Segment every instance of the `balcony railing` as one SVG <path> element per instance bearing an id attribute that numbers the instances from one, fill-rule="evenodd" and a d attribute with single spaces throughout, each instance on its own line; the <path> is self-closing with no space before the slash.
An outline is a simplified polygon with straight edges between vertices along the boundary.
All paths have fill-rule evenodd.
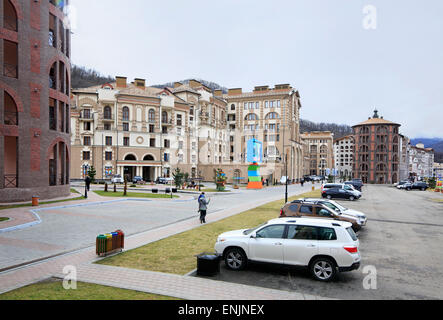
<path id="1" fill-rule="evenodd" d="M 16 64 L 11 64 L 4 62 L 4 76 L 15 78 L 18 78 L 18 65 Z"/>
<path id="2" fill-rule="evenodd" d="M 18 180 L 17 175 L 5 175 L 4 178 L 4 188 L 17 188 L 18 186 Z"/>
<path id="3" fill-rule="evenodd" d="M 3 28 L 16 32 L 18 31 L 17 24 L 17 19 L 15 18 L 4 16 L 3 20 L 4 22 L 3 26 L 5 27 Z"/>
<path id="4" fill-rule="evenodd" d="M 6 125 L 17 126 L 18 124 L 18 113 L 16 112 L 11 112 L 5 111 L 4 114 L 4 124 Z"/>

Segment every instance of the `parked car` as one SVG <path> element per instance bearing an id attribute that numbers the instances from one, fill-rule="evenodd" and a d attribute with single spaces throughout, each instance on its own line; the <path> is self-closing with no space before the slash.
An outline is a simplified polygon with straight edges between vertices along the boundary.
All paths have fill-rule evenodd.
<path id="1" fill-rule="evenodd" d="M 396 188 L 400 189 L 404 189 L 406 186 L 406 184 L 410 184 L 410 182 L 406 180 L 404 181 L 400 181 L 400 182 L 396 184 Z"/>
<path id="2" fill-rule="evenodd" d="M 359 185 L 360 189 L 361 192 L 361 189 L 364 185 L 362 180 L 360 179 L 352 179 L 351 182 L 355 183 L 352 185 L 356 186 L 354 185 Z"/>
<path id="3" fill-rule="evenodd" d="M 361 192 L 362 190 L 362 184 L 357 181 L 353 181 L 355 180 L 351 181 L 347 181 L 343 183 L 347 185 L 352 185 L 354 188 L 355 189 Z"/>
<path id="4" fill-rule="evenodd" d="M 359 219 L 360 221 L 361 226 L 365 226 L 367 223 L 367 219 L 368 221 L 366 214 L 356 210 L 347 208 L 337 202 L 332 200 L 322 199 L 308 198 L 306 198 L 302 201 L 309 202 L 310 202 L 322 204 L 326 206 L 340 214 L 343 214 L 355 217 Z"/>
<path id="5" fill-rule="evenodd" d="M 232 231 L 224 233 L 218 236 L 215 246 L 216 253 L 222 256 L 228 269 L 237 271 L 244 269 L 249 261 L 279 264 L 279 265 L 302 266 L 308 268 L 313 278 L 320 281 L 332 281 L 338 272 L 342 272 L 354 270 L 360 267 L 361 256 L 359 250 L 359 241 L 349 222 L 304 218 L 282 218 L 272 220 L 253 229 Z"/>
<path id="6" fill-rule="evenodd" d="M 160 184 L 172 184 L 170 183 L 174 180 L 173 179 L 172 177 L 166 178 L 160 177 L 159 179 L 158 177 L 157 183 Z"/>
<path id="7" fill-rule="evenodd" d="M 140 176 L 134 176 L 134 178 L 132 180 L 133 183 L 143 182 L 143 178 Z"/>
<path id="8" fill-rule="evenodd" d="M 425 182 L 416 182 L 412 184 L 409 184 L 405 185 L 405 189 L 409 191 L 409 190 L 413 190 L 416 189 L 424 191 L 428 189 L 429 187 L 427 183 Z"/>
<path id="9" fill-rule="evenodd" d="M 335 188 L 343 189 L 351 192 L 354 196 L 354 198 L 359 199 L 362 195 L 361 191 L 356 190 L 353 186 L 353 185 L 343 183 L 339 184 L 335 183 L 327 183 L 321 186 L 321 192 L 326 189 Z"/>
<path id="10" fill-rule="evenodd" d="M 111 179 L 111 183 L 124 183 L 124 180 L 122 176 L 120 175 L 114 175 Z"/>
<path id="11" fill-rule="evenodd" d="M 356 195 L 355 190 L 349 190 L 341 188 L 333 187 L 335 188 L 328 188 L 324 189 L 321 193 L 322 194 L 322 198 L 333 199 L 335 198 L 346 199 L 353 201 L 358 199 L 362 196 L 360 195 Z"/>
<path id="12" fill-rule="evenodd" d="M 280 218 L 289 217 L 301 217 L 314 218 L 331 219 L 348 222 L 352 224 L 353 230 L 357 232 L 362 228 L 362 220 L 354 216 L 340 213 L 321 203 L 309 202 L 302 200 L 296 200 L 286 204 L 281 208 L 280 214 Z"/>

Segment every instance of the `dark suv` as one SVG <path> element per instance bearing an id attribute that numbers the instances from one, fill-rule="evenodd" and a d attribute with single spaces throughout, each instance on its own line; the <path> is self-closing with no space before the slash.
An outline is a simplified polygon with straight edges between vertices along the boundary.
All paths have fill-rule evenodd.
<path id="1" fill-rule="evenodd" d="M 424 191 L 428 189 L 429 187 L 427 183 L 425 182 L 416 182 L 411 185 L 412 186 L 408 186 L 407 185 L 406 190 L 411 190 L 416 189 Z"/>
<path id="2" fill-rule="evenodd" d="M 361 191 L 362 191 L 362 187 L 363 185 L 362 181 L 359 179 L 352 179 L 354 180 L 343 182 L 346 184 L 352 185 L 356 190 Z"/>
<path id="3" fill-rule="evenodd" d="M 359 221 L 356 217 L 343 214 L 339 214 L 333 210 L 326 206 L 320 203 L 308 202 L 301 200 L 295 200 L 295 201 L 288 203 L 282 207 L 280 214 L 280 218 L 289 217 L 304 217 L 321 218 L 332 219 L 342 221 L 350 222 L 354 231 L 359 231 L 362 227 Z"/>

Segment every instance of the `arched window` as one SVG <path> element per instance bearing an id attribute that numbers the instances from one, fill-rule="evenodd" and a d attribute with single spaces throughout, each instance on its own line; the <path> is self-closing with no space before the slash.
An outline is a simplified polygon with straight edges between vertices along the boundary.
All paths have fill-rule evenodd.
<path id="1" fill-rule="evenodd" d="M 256 114 L 252 113 L 248 114 L 245 118 L 245 121 L 250 121 L 259 120 L 258 116 Z"/>
<path id="2" fill-rule="evenodd" d="M 135 161 L 138 159 L 132 154 L 130 154 L 126 156 L 124 160 L 127 161 Z"/>
<path id="3" fill-rule="evenodd" d="M 110 106 L 106 106 L 104 109 L 104 119 L 108 120 L 112 120 L 112 111 Z"/>
<path id="4" fill-rule="evenodd" d="M 377 134 L 387 134 L 388 132 L 388 131 L 387 127 L 383 126 L 379 127 L 377 129 Z"/>
<path id="5" fill-rule="evenodd" d="M 153 156 L 151 155 L 146 155 L 143 160 L 146 161 L 154 161 L 155 160 Z"/>
<path id="6" fill-rule="evenodd" d="M 168 123 L 168 113 L 165 111 L 163 111 L 162 114 L 162 123 Z"/>
<path id="7" fill-rule="evenodd" d="M 376 152 L 379 153 L 383 153 L 387 152 L 387 147 L 384 145 L 379 145 L 378 147 L 377 145 Z"/>
<path id="8" fill-rule="evenodd" d="M 56 90 L 57 88 L 57 77 L 56 73 L 57 67 L 57 63 L 55 62 L 51 67 L 49 75 L 49 88 L 52 89 Z"/>
<path id="9" fill-rule="evenodd" d="M 265 118 L 266 120 L 279 119 L 280 119 L 280 117 L 277 113 L 273 112 L 269 113 L 268 113 Z"/>
<path id="10" fill-rule="evenodd" d="M 129 109 L 128 107 L 124 107 L 122 111 L 123 115 L 123 121 L 129 121 Z"/>
<path id="11" fill-rule="evenodd" d="M 17 25 L 18 27 L 17 18 L 17 13 L 14 6 L 11 2 L 10 0 L 4 0 L 3 3 L 4 12 L 3 13 L 3 22 L 4 20 L 3 27 L 6 29 L 17 32 L 18 30 Z"/>
<path id="12" fill-rule="evenodd" d="M 369 147 L 365 145 L 361 145 L 363 146 L 360 146 L 359 151 L 361 153 L 365 153 L 369 152 Z"/>
<path id="13" fill-rule="evenodd" d="M 320 153 L 322 153 L 326 154 L 328 151 L 328 147 L 324 145 L 323 144 L 320 148 Z"/>
<path id="14" fill-rule="evenodd" d="M 235 106 L 233 103 L 231 106 L 231 111 L 235 111 Z"/>
<path id="15" fill-rule="evenodd" d="M 148 122 L 155 122 L 155 111 L 154 109 L 150 109 L 148 112 Z"/>
<path id="16" fill-rule="evenodd" d="M 13 98 L 5 91 L 4 92 L 4 124 L 6 125 L 17 126 L 18 124 L 18 113 L 17 106 Z"/>

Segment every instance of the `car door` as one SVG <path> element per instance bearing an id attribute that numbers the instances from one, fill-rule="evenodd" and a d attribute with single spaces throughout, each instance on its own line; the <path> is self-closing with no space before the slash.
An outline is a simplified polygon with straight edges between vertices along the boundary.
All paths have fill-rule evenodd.
<path id="1" fill-rule="evenodd" d="M 249 239 L 249 259 L 256 261 L 274 263 L 283 263 L 283 237 L 285 233 L 286 225 L 271 225 L 263 228 L 259 230 L 255 233 L 255 236 Z"/>
<path id="2" fill-rule="evenodd" d="M 349 196 L 348 192 L 344 189 L 337 189 L 337 193 L 336 193 L 335 197 L 344 199 L 345 198 L 349 198 Z"/>
<path id="3" fill-rule="evenodd" d="M 308 205 L 304 204 L 300 206 L 299 213 L 298 215 L 301 216 L 307 216 L 311 217 L 315 216 L 314 213 L 314 209 L 313 205 Z"/>
<path id="4" fill-rule="evenodd" d="M 284 263 L 288 265 L 294 265 L 307 266 L 312 257 L 318 254 L 318 234 L 317 227 L 310 226 L 296 225 L 289 225 L 286 239 L 283 240 L 283 245 Z"/>

